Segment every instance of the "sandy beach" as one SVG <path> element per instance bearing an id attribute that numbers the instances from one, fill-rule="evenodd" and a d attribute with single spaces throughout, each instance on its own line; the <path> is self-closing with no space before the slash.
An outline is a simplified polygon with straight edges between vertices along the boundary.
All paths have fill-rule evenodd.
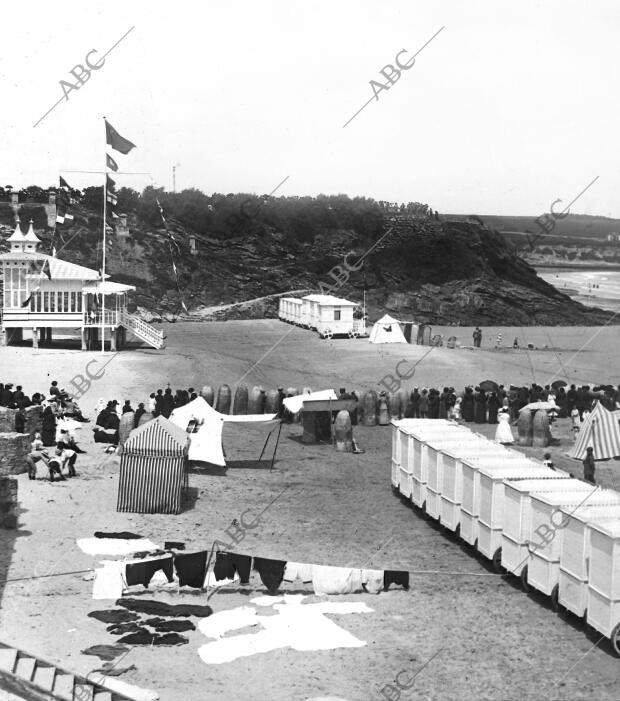
<path id="1" fill-rule="evenodd" d="M 83 555 L 74 541 L 98 530 L 131 530 L 158 542 L 183 540 L 189 549 L 210 547 L 245 509 L 257 514 L 285 490 L 238 546 L 238 552 L 305 562 L 410 570 L 411 590 L 327 598 L 367 604 L 371 613 L 329 615 L 331 620 L 367 644 L 357 648 L 302 652 L 284 648 L 219 665 L 205 665 L 196 651 L 209 640 L 198 630 L 187 632 L 188 644 L 175 647 L 134 647 L 120 665 L 136 665 L 120 679 L 159 691 L 162 701 L 199 701 L 245 695 L 251 698 L 299 701 L 328 696 L 355 701 L 384 698 L 380 690 L 404 669 L 413 673 L 439 651 L 417 677 L 406 698 L 439 701 L 477 699 L 508 701 L 525 698 L 617 700 L 617 662 L 608 643 L 592 633 L 573 617 L 555 614 L 544 597 L 523 592 L 515 579 L 495 574 L 488 562 L 444 532 L 392 493 L 390 482 L 391 428 L 356 428 L 354 436 L 365 454 L 337 454 L 330 445 L 302 445 L 300 425 L 284 425 L 273 471 L 267 461 L 257 462 L 266 431 L 226 427 L 224 441 L 229 469 L 195 470 L 190 474 L 191 502 L 179 516 L 116 513 L 119 457 L 105 455 L 102 446 L 93 444 L 89 423 L 79 433 L 87 454 L 79 457 L 77 479 L 56 483 L 19 476 L 20 519 L 18 532 L 2 531 L 4 579 L 90 569 L 101 559 Z M 320 340 L 316 334 L 271 319 L 257 322 L 181 323 L 164 326 L 169 346 L 162 352 L 139 347 L 116 354 L 83 353 L 70 349 L 0 348 L 2 376 L 30 390 L 45 389 L 53 378 L 69 390 L 75 375 L 100 374 L 79 402 L 90 417 L 99 398 L 142 401 L 156 388 L 231 384 L 380 390 L 379 382 L 405 358 L 404 371 L 418 361 L 415 374 L 404 386 L 461 386 L 489 378 L 504 383 L 546 383 L 559 378 L 573 382 L 620 382 L 620 364 L 617 359 L 617 328 L 484 328 L 482 350 L 395 345 L 373 347 L 365 340 Z M 2 594 L 0 622 L 3 640 L 84 674 L 100 666 L 99 659 L 81 654 L 88 645 L 113 643 L 117 639 L 87 613 L 114 607 L 114 603 L 93 601 L 87 573 L 5 583 Z M 249 604 L 266 590 L 255 584 L 220 591 L 208 602 L 216 612 Z M 581 476 L 581 464 L 564 457 L 571 441 L 567 419 L 554 423 L 553 432 L 562 442 L 551 450 L 556 464 Z M 204 604 L 205 594 L 143 593 L 141 598 Z M 620 487 L 615 461 L 597 466 L 597 475 L 605 486 Z M 433 329 L 434 333 L 457 336 L 461 343 L 470 344 L 472 328 Z M 538 348 L 529 352 L 505 347 L 516 336 Z M 305 593 L 309 603 L 322 600 L 307 589 L 287 584 L 283 591 Z M 491 437 L 495 426 L 475 427 Z M 500 331 L 504 348 L 493 349 Z M 539 459 L 541 450 L 524 449 Z"/>

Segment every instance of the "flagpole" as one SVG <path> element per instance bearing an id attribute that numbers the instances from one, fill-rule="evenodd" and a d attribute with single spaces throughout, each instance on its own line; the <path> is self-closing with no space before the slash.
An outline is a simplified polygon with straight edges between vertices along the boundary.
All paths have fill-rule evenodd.
<path id="1" fill-rule="evenodd" d="M 105 354 L 105 283 L 106 255 L 106 229 L 107 217 L 106 212 L 107 190 L 107 133 L 105 129 L 105 115 L 104 118 L 104 132 L 105 136 L 104 141 L 104 170 L 103 193 L 103 242 L 102 265 L 102 328 L 101 351 Z"/>

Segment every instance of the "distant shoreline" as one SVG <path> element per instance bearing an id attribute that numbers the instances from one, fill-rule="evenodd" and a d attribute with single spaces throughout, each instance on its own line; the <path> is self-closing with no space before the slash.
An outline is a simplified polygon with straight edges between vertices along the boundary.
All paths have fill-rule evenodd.
<path id="1" fill-rule="evenodd" d="M 534 263 L 530 262 L 529 264 L 537 270 L 539 269 L 572 270 L 598 270 L 603 271 L 616 270 L 620 270 L 620 264 L 612 263 L 606 263 L 602 262 L 598 263 L 588 263 L 584 264 L 578 263 L 573 264 L 569 263 Z"/>

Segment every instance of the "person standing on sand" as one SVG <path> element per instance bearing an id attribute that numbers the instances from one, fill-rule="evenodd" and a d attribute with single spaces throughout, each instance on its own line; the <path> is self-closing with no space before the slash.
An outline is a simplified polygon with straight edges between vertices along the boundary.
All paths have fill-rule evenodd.
<path id="1" fill-rule="evenodd" d="M 425 419 L 427 418 L 429 407 L 429 402 L 428 397 L 427 390 L 428 389 L 424 388 L 420 396 L 419 405 L 419 417 Z"/>
<path id="2" fill-rule="evenodd" d="M 484 391 L 479 388 L 481 387 L 476 387 L 475 406 L 474 421 L 479 424 L 486 423 L 486 414 L 487 404 L 486 395 Z"/>
<path id="3" fill-rule="evenodd" d="M 595 485 L 596 484 L 595 477 L 595 460 L 593 454 L 593 448 L 589 446 L 586 450 L 586 457 L 582 462 L 584 470 L 584 481 L 588 482 Z"/>

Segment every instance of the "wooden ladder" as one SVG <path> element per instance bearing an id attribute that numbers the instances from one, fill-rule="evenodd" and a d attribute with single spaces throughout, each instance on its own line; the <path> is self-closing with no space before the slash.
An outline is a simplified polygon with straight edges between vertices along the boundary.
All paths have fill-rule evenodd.
<path id="1" fill-rule="evenodd" d="M 129 697 L 111 690 L 99 684 L 91 682 L 85 677 L 67 671 L 21 650 L 0 642 L 0 689 L 4 690 L 28 701 L 134 701 Z"/>

